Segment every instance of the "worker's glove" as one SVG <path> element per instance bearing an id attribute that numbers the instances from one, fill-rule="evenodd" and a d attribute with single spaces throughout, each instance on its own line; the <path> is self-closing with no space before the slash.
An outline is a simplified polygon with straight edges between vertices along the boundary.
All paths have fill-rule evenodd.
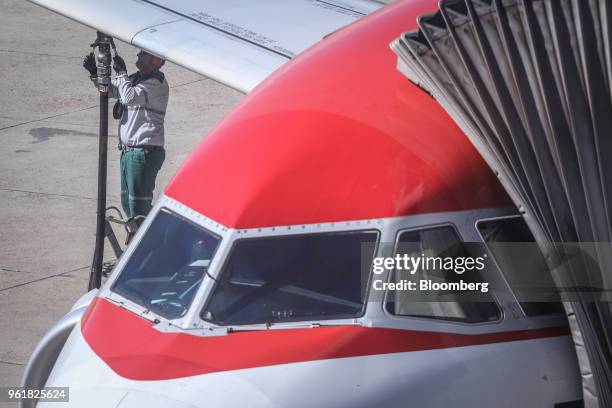
<path id="1" fill-rule="evenodd" d="M 113 57 L 113 67 L 114 71 L 118 74 L 126 74 L 127 70 L 126 65 L 123 59 L 123 58 L 118 55 L 117 55 Z"/>
<path id="2" fill-rule="evenodd" d="M 90 74 L 90 76 L 94 77 L 97 76 L 97 68 L 95 59 L 93 53 L 90 53 L 84 57 L 82 65 Z"/>

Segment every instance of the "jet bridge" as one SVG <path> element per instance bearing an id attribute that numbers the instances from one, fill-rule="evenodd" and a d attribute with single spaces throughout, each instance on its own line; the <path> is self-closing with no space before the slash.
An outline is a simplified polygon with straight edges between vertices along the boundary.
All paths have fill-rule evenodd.
<path id="1" fill-rule="evenodd" d="M 556 284 L 561 288 L 570 289 L 565 308 L 572 325 L 575 344 L 582 370 L 585 406 L 612 407 L 612 304 L 604 296 L 612 280 L 612 261 L 610 247 L 612 239 L 612 101 L 611 24 L 612 3 L 608 0 L 572 0 L 558 1 L 536 0 L 441 0 L 438 12 L 419 17 L 419 30 L 406 33 L 391 44 L 398 57 L 398 69 L 437 100 L 458 124 L 500 179 L 553 264 L 566 266 L 557 269 Z M 587 266 L 587 257 L 579 256 L 579 263 L 567 265 L 567 243 L 585 244 L 598 242 L 591 266 Z"/>

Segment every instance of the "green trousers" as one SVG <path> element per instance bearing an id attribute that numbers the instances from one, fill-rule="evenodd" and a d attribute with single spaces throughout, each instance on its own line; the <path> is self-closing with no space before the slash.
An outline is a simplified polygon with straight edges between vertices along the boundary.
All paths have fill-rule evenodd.
<path id="1" fill-rule="evenodd" d="M 120 161 L 121 181 L 121 200 L 123 209 L 128 219 L 141 215 L 146 216 L 152 207 L 153 192 L 155 187 L 155 179 L 165 159 L 165 150 L 148 150 L 135 148 L 128 150 L 122 152 Z"/>

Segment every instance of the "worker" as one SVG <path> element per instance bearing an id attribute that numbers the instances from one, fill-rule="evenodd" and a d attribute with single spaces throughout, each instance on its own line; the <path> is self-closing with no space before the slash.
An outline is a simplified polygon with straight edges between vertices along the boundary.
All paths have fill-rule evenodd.
<path id="1" fill-rule="evenodd" d="M 156 177 L 165 159 L 164 141 L 164 121 L 169 95 L 169 87 L 164 75 L 160 70 L 166 61 L 143 50 L 137 54 L 136 67 L 138 71 L 128 77 L 125 61 L 117 54 L 113 59 L 113 68 L 117 76 L 112 79 L 108 92 L 110 98 L 118 99 L 113 110 L 113 116 L 119 120 L 119 147 L 121 151 L 120 167 L 121 177 L 121 204 L 128 220 L 136 219 L 139 224 L 151 209 Z M 90 73 L 90 77 L 97 86 L 97 71 L 95 57 L 91 53 L 84 58 L 83 66 Z"/>

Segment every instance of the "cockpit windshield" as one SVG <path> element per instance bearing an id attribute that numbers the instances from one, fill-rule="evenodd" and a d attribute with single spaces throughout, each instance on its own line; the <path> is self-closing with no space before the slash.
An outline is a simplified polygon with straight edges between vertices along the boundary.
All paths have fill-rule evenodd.
<path id="1" fill-rule="evenodd" d="M 163 208 L 155 218 L 113 285 L 112 290 L 163 317 L 170 319 L 179 318 L 185 314 L 203 278 L 219 244 L 220 237 Z"/>
<path id="2" fill-rule="evenodd" d="M 374 251 L 375 244 L 361 245 L 376 242 L 378 233 L 373 231 L 326 233 L 246 239 L 236 241 L 211 297 L 202 313 L 202 319 L 223 325 L 266 323 L 301 320 L 305 321 L 357 317 L 363 313 L 370 265 Z"/>

